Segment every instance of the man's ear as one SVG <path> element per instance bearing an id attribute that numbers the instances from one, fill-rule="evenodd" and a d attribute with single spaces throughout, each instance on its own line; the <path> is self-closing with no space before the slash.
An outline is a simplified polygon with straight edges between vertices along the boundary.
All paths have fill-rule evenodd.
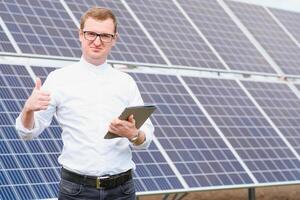
<path id="1" fill-rule="evenodd" d="M 115 34 L 112 46 L 114 46 L 116 43 L 119 36 L 118 32 L 116 33 Z"/>
<path id="2" fill-rule="evenodd" d="M 78 31 L 79 37 L 79 41 L 82 42 L 83 40 L 83 36 L 84 38 L 83 33 L 83 32 L 80 28 Z"/>

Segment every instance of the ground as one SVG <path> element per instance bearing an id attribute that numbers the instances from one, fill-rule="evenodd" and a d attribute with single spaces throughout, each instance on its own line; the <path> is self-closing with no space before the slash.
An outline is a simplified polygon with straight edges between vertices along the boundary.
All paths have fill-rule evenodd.
<path id="1" fill-rule="evenodd" d="M 300 200 L 300 185 L 293 185 L 289 186 L 279 186 L 273 187 L 257 188 L 256 191 L 256 200 Z M 248 200 L 248 190 L 246 189 L 237 189 L 235 190 L 222 190 L 206 192 L 192 192 L 183 198 L 183 200 Z M 163 195 L 156 195 L 154 196 L 144 196 L 139 198 L 139 200 L 156 200 L 163 199 Z M 168 198 L 169 199 L 173 199 L 173 195 Z"/>

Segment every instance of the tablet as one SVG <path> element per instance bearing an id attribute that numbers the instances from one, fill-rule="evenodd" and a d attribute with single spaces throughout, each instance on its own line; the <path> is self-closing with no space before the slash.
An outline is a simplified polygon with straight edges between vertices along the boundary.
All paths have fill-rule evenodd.
<path id="1" fill-rule="evenodd" d="M 150 116 L 155 110 L 157 108 L 153 105 L 143 105 L 145 106 L 140 106 L 128 107 L 124 109 L 124 110 L 119 117 L 119 119 L 123 120 L 127 120 L 130 115 L 133 114 L 135 121 L 136 128 L 139 129 Z M 120 137 L 120 136 L 110 132 L 107 132 L 107 133 L 104 138 L 106 139 L 110 139 L 118 137 Z"/>

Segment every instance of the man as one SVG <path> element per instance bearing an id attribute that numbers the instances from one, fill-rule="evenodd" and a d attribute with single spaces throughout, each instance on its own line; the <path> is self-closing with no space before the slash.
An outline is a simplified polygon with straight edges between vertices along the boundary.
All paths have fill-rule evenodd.
<path id="1" fill-rule="evenodd" d="M 26 102 L 22 111 L 16 121 L 16 128 L 23 139 L 31 139 L 38 136 L 51 122 L 54 114 L 62 128 L 62 138 L 64 146 L 58 160 L 62 167 L 59 200 L 80 199 L 135 199 L 135 192 L 131 170 L 135 168 L 132 158 L 130 145 L 135 148 L 147 148 L 151 142 L 154 128 L 148 119 L 139 131 L 135 126 L 134 116 L 130 116 L 127 121 L 116 119 L 125 107 L 144 104 L 134 80 L 128 75 L 112 68 L 105 62 L 111 49 L 115 44 L 118 37 L 116 17 L 109 9 L 95 7 L 88 10 L 82 17 L 80 23 L 79 38 L 82 48 L 82 56 L 79 62 L 67 67 L 62 68 L 50 73 L 42 87 L 40 79 L 37 79 L 32 93 Z M 108 130 L 122 137 L 112 139 L 103 139 Z"/>

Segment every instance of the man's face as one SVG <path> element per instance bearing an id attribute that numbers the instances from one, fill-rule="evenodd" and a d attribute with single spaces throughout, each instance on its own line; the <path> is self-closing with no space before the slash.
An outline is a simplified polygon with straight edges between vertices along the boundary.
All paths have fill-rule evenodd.
<path id="1" fill-rule="evenodd" d="M 88 18 L 85 22 L 83 30 L 80 30 L 79 35 L 80 43 L 81 41 L 82 51 L 83 57 L 89 62 L 96 65 L 103 64 L 106 59 L 111 49 L 115 44 L 116 43 L 117 35 L 116 36 L 112 38 L 110 42 L 107 42 L 101 41 L 101 39 L 98 35 L 95 40 L 91 41 L 89 37 L 84 37 L 84 32 L 87 31 L 86 36 L 90 33 L 93 34 L 107 34 L 114 35 L 114 24 L 112 19 L 107 19 L 102 21 L 93 19 L 94 18 Z"/>

